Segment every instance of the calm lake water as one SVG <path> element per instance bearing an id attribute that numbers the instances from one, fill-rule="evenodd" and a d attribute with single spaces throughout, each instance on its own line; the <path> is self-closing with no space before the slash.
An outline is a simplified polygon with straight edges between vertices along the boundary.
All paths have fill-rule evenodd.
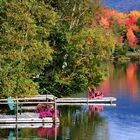
<path id="1" fill-rule="evenodd" d="M 54 126 L 52 128 L 48 128 L 26 129 L 20 129 L 18 132 L 18 136 L 16 139 L 16 131 L 13 129 L 0 129 L 0 140 L 7 139 L 12 140 L 17 139 L 22 140 L 26 139 L 30 140 L 140 140 L 140 65 L 134 63 L 130 63 L 126 65 L 110 65 L 110 75 L 108 79 L 101 84 L 100 89 L 104 94 L 106 96 L 113 96 L 117 98 L 116 106 L 89 106 L 91 107 L 85 106 L 60 106 L 59 109 L 61 113 L 61 120 L 59 128 Z M 86 96 L 86 93 L 82 93 L 79 97 Z"/>

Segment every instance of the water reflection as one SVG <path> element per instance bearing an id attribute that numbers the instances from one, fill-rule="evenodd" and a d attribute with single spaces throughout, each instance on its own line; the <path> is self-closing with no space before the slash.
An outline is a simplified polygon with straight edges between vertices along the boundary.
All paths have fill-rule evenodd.
<path id="1" fill-rule="evenodd" d="M 63 113 L 62 115 L 61 126 L 61 133 L 59 134 L 59 138 L 60 140 L 64 139 L 71 140 L 92 140 L 93 138 L 97 140 L 104 139 L 104 140 L 108 140 L 107 129 L 107 123 L 104 118 L 100 116 L 100 111 L 104 110 L 103 109 L 103 107 L 99 106 L 85 106 L 79 107 L 67 106 L 62 108 Z"/>
<path id="2" fill-rule="evenodd" d="M 109 93 L 112 97 L 113 96 L 117 97 L 117 107 L 112 110 L 111 108 L 107 108 L 103 111 L 102 115 L 105 117 L 108 124 L 110 136 L 110 140 L 139 140 L 140 138 L 140 98 L 139 94 L 140 92 L 138 86 L 139 88 L 139 78 L 140 80 L 139 73 L 139 65 L 137 64 L 129 63 L 131 64 L 121 66 L 119 65 L 113 66 L 110 68 L 114 71 L 110 74 L 109 80 L 103 82 L 100 88 L 105 91 L 106 95 Z"/>
<path id="3" fill-rule="evenodd" d="M 93 106 L 89 105 L 91 106 L 61 106 L 60 111 L 61 109 L 61 122 L 59 127 L 58 127 L 54 125 L 50 128 L 39 127 L 36 129 L 27 128 L 21 129 L 3 129 L 2 132 L 4 133 L 0 133 L 0 138 L 5 138 L 6 135 L 7 137 L 7 139 L 10 140 L 19 139 L 21 140 L 26 138 L 27 139 L 31 139 L 36 138 L 40 139 L 55 140 L 92 140 L 93 138 L 97 140 L 108 140 L 108 125 L 104 118 L 105 117 L 100 116 L 100 112 L 103 111 L 104 108 L 101 106 Z"/>
<path id="4" fill-rule="evenodd" d="M 137 76 L 138 66 L 135 64 L 129 64 L 126 71 L 126 77 L 128 78 L 126 78 L 129 89 L 132 96 L 132 97 L 137 98 L 138 90 L 138 85 Z"/>
<path id="5" fill-rule="evenodd" d="M 113 96 L 117 98 L 117 107 L 109 106 L 90 106 L 86 105 L 68 106 L 60 106 L 59 109 L 61 114 L 60 119 L 60 125 L 54 133 L 54 127 L 50 128 L 42 128 L 40 127 L 36 129 L 31 129 L 27 128 L 25 129 L 21 129 L 18 132 L 18 137 L 21 139 L 27 138 L 28 139 L 39 138 L 37 139 L 58 140 L 139 140 L 140 138 L 140 87 L 140 65 L 131 63 L 130 64 L 120 65 L 110 65 L 110 75 L 108 79 L 101 84 L 100 89 L 104 94 L 104 96 Z M 9 129 L 0 130 L 0 138 L 4 139 L 4 138 L 9 136 Z M 87 96 L 87 92 L 79 96 Z M 15 132 L 14 135 L 15 138 Z"/>
<path id="6" fill-rule="evenodd" d="M 117 65 L 111 65 L 110 68 L 110 75 L 108 79 L 102 82 L 99 88 L 100 90 L 104 92 L 105 96 L 112 96 L 110 95 L 117 97 L 117 96 L 121 96 L 125 95 L 128 96 L 128 94 L 132 97 L 136 99 L 138 96 L 138 66 L 137 64 L 129 63 L 131 64 L 121 66 Z"/>
<path id="7" fill-rule="evenodd" d="M 59 129 L 58 125 L 54 125 L 50 128 L 45 128 L 44 126 L 36 128 L 18 128 L 18 125 L 17 128 L 3 129 L 0 130 L 0 140 L 5 140 L 3 139 L 12 140 L 16 140 L 21 139 L 19 140 L 25 139 L 38 138 L 50 140 L 55 140 L 57 136 L 57 134 L 59 130 Z"/>
<path id="8" fill-rule="evenodd" d="M 55 125 L 54 124 L 52 128 L 45 128 L 41 127 L 37 128 L 37 133 L 39 137 L 43 137 L 48 138 L 46 137 L 51 138 L 57 136 L 59 128 L 60 127 L 58 127 Z"/>

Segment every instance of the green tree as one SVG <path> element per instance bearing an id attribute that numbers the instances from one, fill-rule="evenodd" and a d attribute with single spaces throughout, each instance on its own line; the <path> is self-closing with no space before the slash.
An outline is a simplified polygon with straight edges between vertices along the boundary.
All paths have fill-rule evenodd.
<path id="1" fill-rule="evenodd" d="M 0 96 L 22 96 L 36 94 L 38 93 L 38 84 L 33 81 L 32 77 L 37 74 L 41 73 L 42 69 L 43 69 L 44 65 L 49 64 L 52 58 L 51 56 L 53 51 L 49 46 L 47 39 L 49 35 L 51 29 L 55 24 L 57 19 L 57 15 L 54 11 L 52 7 L 46 4 L 45 4 L 43 0 L 38 1 L 34 0 L 18 1 L 14 0 L 10 1 L 6 0 L 5 1 L 1 1 L 0 6 Z"/>
<path id="2" fill-rule="evenodd" d="M 86 89 L 88 85 L 95 86 L 105 77 L 106 71 L 106 66 L 104 66 L 102 62 L 110 57 L 112 48 L 114 48 L 115 43 L 113 35 L 111 32 L 106 30 L 99 26 L 95 27 L 91 27 L 93 21 L 96 14 L 94 14 L 95 10 L 98 10 L 97 6 L 95 6 L 87 0 L 78 1 L 72 0 L 65 0 L 57 1 L 58 0 L 49 3 L 55 8 L 58 13 L 60 18 L 57 23 L 56 27 L 52 31 L 48 39 L 51 47 L 52 46 L 54 50 L 53 59 L 51 65 L 45 67 L 44 74 L 37 80 L 40 85 L 40 93 L 53 93 L 59 96 L 64 95 L 68 95 L 72 93 L 80 92 L 85 89 Z"/>

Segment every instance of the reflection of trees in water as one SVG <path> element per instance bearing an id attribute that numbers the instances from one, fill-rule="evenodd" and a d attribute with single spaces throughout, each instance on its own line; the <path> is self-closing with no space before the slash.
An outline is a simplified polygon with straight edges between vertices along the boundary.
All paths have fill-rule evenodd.
<path id="1" fill-rule="evenodd" d="M 6 138 L 8 140 L 15 140 L 18 133 L 19 136 L 21 136 L 21 129 L 11 128 L 7 129 L 1 129 L 0 132 L 0 140 L 2 140 Z M 10 125 L 10 124 L 9 123 L 9 125 Z"/>
<path id="2" fill-rule="evenodd" d="M 77 140 L 85 139 L 86 140 L 93 140 L 93 137 L 97 137 L 94 135 L 97 135 L 98 132 L 97 131 L 100 126 L 104 128 L 105 128 L 107 124 L 106 123 L 105 119 L 102 117 L 101 117 L 99 112 L 94 110 L 95 111 L 87 109 L 89 108 L 84 108 L 84 109 L 80 107 L 71 106 L 67 107 L 63 107 L 63 112 L 62 112 L 60 128 L 61 130 L 58 137 L 59 140 L 65 137 L 67 139 L 74 140 L 78 139 Z"/>
<path id="3" fill-rule="evenodd" d="M 55 133 L 56 135 L 58 131 L 58 127 L 53 126 L 52 128 L 42 128 L 44 127 L 36 128 L 30 128 L 18 129 L 18 133 L 17 134 L 17 130 L 15 129 L 3 129 L 0 133 L 0 139 L 8 138 L 6 139 L 8 140 L 12 140 L 16 139 L 16 137 L 21 140 L 25 138 L 27 139 L 34 138 L 44 138 L 46 139 L 47 137 L 47 140 L 54 140 L 55 136 Z M 18 136 L 16 135 L 18 134 Z"/>
<path id="4" fill-rule="evenodd" d="M 59 129 L 57 137 L 57 140 L 67 139 L 72 140 L 83 140 L 81 139 L 88 140 L 94 140 L 94 139 L 99 140 L 103 138 L 104 140 L 108 140 L 108 136 L 105 136 L 108 134 L 107 129 L 107 124 L 104 118 L 100 116 L 99 107 L 98 109 L 92 106 L 88 107 L 89 106 L 64 106 L 60 108 L 61 115 L 60 120 L 60 125 L 58 129 Z M 49 140 L 54 140 L 55 136 L 54 130 L 50 128 L 41 128 L 35 129 L 23 128 L 25 129 L 21 129 L 19 134 L 21 134 L 17 136 L 21 139 L 24 138 L 45 138 Z M 10 133 L 11 132 L 7 129 L 8 130 L 3 131 L 3 137 L 7 137 Z M 1 138 L 2 137 L 2 133 L 0 133 Z M 14 134 L 14 138 L 15 136 L 17 134 Z M 101 110 L 103 109 L 101 108 L 100 108 Z"/>
<path id="5" fill-rule="evenodd" d="M 108 96 L 112 95 L 112 91 L 118 91 L 113 93 L 113 94 L 117 94 L 114 96 L 118 96 L 120 93 L 121 95 L 124 94 L 129 93 L 131 97 L 133 97 L 135 100 L 138 96 L 138 84 L 140 77 L 139 79 L 140 74 L 139 73 L 140 65 L 137 63 L 132 63 L 128 62 L 130 63 L 118 64 L 118 63 L 110 66 L 110 71 L 113 71 L 110 73 L 110 77 L 106 80 L 102 82 L 99 88 L 103 92 L 106 97 L 106 95 Z M 118 92 L 121 91 L 126 91 L 129 90 L 129 92 Z M 109 93 L 111 94 L 108 94 Z"/>
<path id="6" fill-rule="evenodd" d="M 8 136 L 9 132 L 9 130 L 7 129 L 3 129 L 1 130 L 0 131 L 0 138 L 5 138 L 3 137 Z"/>

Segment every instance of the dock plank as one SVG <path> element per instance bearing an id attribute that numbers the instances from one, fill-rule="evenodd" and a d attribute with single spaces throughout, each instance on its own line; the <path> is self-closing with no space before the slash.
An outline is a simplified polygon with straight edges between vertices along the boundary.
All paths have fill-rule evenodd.
<path id="1" fill-rule="evenodd" d="M 18 114 L 18 118 L 16 122 L 16 115 L 12 115 L 0 114 L 0 123 L 17 123 L 15 122 L 20 123 L 43 123 L 41 122 L 46 123 L 53 123 L 54 121 L 52 117 L 46 117 L 41 119 L 40 117 L 39 119 L 39 114 L 35 113 L 26 113 L 28 112 L 24 113 L 20 114 L 22 115 Z M 59 123 L 59 118 L 56 118 L 56 123 Z"/>
<path id="2" fill-rule="evenodd" d="M 2 123 L 4 124 L 0 124 L 0 129 L 9 128 L 14 128 L 18 127 L 19 128 L 37 128 L 41 127 L 46 128 L 52 128 L 53 127 L 53 123 L 26 123 L 14 124 L 16 123 L 12 124 L 6 124 Z"/>
<path id="3" fill-rule="evenodd" d="M 112 103 L 116 101 L 117 99 L 114 97 L 104 97 L 100 98 L 93 99 L 83 98 L 59 98 L 55 101 L 58 103 Z"/>

